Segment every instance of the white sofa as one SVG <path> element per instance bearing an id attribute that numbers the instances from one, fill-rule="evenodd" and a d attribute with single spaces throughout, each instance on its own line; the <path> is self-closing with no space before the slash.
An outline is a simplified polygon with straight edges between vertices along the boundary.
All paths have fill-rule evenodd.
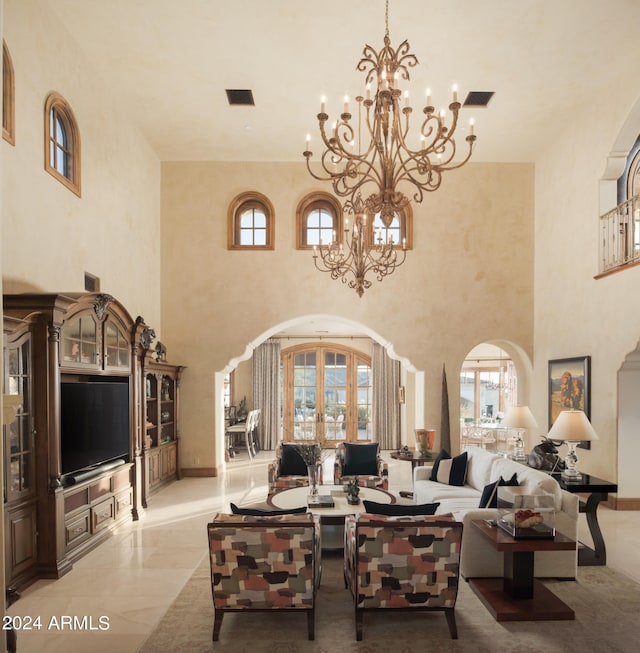
<path id="1" fill-rule="evenodd" d="M 556 529 L 567 536 L 577 540 L 577 523 L 579 511 L 578 497 L 561 489 L 557 482 L 547 473 L 523 465 L 498 454 L 476 447 L 467 449 L 468 461 L 465 486 L 453 486 L 429 480 L 432 466 L 416 467 L 414 471 L 414 501 L 418 504 L 440 502 L 436 514 L 451 513 L 464 524 L 461 559 L 461 573 L 464 578 L 503 576 L 503 553 L 496 551 L 470 523 L 475 519 L 497 519 L 497 509 L 480 509 L 479 504 L 484 487 L 500 478 L 508 480 L 516 473 L 519 484 L 532 494 L 549 494 L 554 496 Z M 575 551 L 535 552 L 534 576 L 544 578 L 575 578 L 577 573 L 577 547 Z"/>

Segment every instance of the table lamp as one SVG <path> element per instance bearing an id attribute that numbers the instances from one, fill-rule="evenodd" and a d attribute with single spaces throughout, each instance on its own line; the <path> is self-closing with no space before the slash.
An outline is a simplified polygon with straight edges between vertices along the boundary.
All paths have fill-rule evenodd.
<path id="1" fill-rule="evenodd" d="M 562 441 L 568 446 L 568 450 L 565 460 L 565 469 L 560 476 L 564 479 L 577 481 L 581 479 L 582 475 L 577 469 L 578 458 L 575 450 L 577 445 L 582 441 L 593 440 L 597 440 L 598 437 L 584 412 L 580 410 L 563 410 L 559 415 L 548 434 L 548 438 L 554 440 Z"/>
<path id="2" fill-rule="evenodd" d="M 509 408 L 504 418 L 500 424 L 505 427 L 516 429 L 517 433 L 514 449 L 513 459 L 517 461 L 526 461 L 528 457 L 524 450 L 524 442 L 522 430 L 536 428 L 538 425 L 528 406 L 521 405 L 517 405 Z"/>

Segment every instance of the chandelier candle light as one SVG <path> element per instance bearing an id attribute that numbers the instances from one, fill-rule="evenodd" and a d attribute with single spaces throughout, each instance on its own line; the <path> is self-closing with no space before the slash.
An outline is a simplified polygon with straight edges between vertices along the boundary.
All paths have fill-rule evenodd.
<path id="1" fill-rule="evenodd" d="M 357 129 L 353 126 L 349 98 L 344 98 L 343 112 L 331 128 L 327 129 L 326 99 L 322 96 L 320 111 L 317 117 L 324 150 L 320 159 L 321 173 L 312 170 L 311 136 L 307 135 L 304 155 L 310 176 L 322 181 L 330 181 L 337 196 L 344 198 L 344 212 L 355 217 L 351 233 L 345 220 L 345 248 L 335 242 L 314 247 L 314 261 L 317 268 L 346 283 L 348 272 L 354 277 L 347 284 L 361 296 L 372 283 L 364 277 L 371 270 L 380 281 L 403 263 L 406 255 L 406 241 L 400 244 L 373 234 L 373 222 L 378 213 L 382 223 L 387 229 L 412 199 L 416 203 L 422 202 L 425 192 L 432 192 L 440 187 L 443 173 L 463 166 L 470 159 L 476 139 L 472 118 L 466 138 L 467 151 L 459 158 L 454 136 L 461 106 L 455 84 L 450 105 L 451 121 L 449 127 L 445 121 L 445 109 L 437 112 L 431 101 L 431 92 L 427 88 L 422 120 L 418 136 L 409 139 L 410 117 L 412 113 L 408 91 L 402 92 L 398 81 L 410 79 L 409 70 L 419 62 L 405 39 L 396 50 L 390 45 L 387 1 L 386 5 L 384 47 L 378 52 L 366 44 L 356 70 L 365 72 L 366 95 L 356 97 L 358 122 Z"/>

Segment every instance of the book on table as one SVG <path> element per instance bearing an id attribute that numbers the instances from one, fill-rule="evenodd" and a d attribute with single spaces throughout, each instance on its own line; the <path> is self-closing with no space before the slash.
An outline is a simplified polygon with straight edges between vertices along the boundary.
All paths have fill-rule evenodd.
<path id="1" fill-rule="evenodd" d="M 309 495 L 307 501 L 308 507 L 334 507 L 335 503 L 333 498 L 330 494 L 328 495 Z"/>

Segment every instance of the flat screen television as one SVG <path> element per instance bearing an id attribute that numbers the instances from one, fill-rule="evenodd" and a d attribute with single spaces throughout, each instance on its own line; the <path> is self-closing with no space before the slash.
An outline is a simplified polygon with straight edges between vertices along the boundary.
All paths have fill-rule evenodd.
<path id="1" fill-rule="evenodd" d="M 81 381 L 81 382 L 61 382 L 61 445 L 62 475 L 87 470 L 121 457 L 125 462 L 129 462 L 130 444 L 130 421 L 129 388 L 128 382 Z"/>

